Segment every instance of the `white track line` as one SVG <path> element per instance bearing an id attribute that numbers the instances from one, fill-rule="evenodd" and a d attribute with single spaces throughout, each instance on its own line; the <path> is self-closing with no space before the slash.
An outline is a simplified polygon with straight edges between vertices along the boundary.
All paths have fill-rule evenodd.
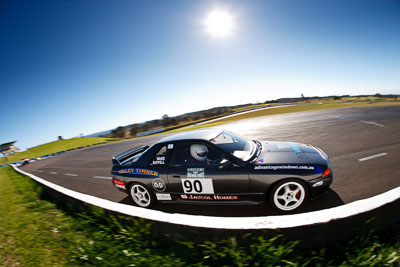
<path id="1" fill-rule="evenodd" d="M 79 176 L 76 174 L 72 174 L 67 173 L 67 174 L 64 175 L 68 176 Z"/>
<path id="2" fill-rule="evenodd" d="M 369 198 L 360 200 L 332 208 L 299 214 L 276 216 L 246 217 L 219 217 L 213 216 L 191 215 L 171 213 L 137 207 L 130 205 L 118 203 L 78 192 L 62 187 L 29 173 L 23 171 L 13 165 L 12 166 L 15 170 L 22 174 L 30 177 L 40 183 L 61 193 L 95 206 L 128 215 L 161 222 L 187 226 L 220 229 L 266 229 L 289 228 L 319 224 L 350 217 L 376 209 L 382 206 L 400 199 L 400 187 L 395 188 L 379 195 Z"/>
<path id="3" fill-rule="evenodd" d="M 50 174 L 59 174 L 56 172 L 50 172 Z"/>
<path id="4" fill-rule="evenodd" d="M 92 178 L 101 179 L 112 179 L 112 177 L 99 176 L 95 176 Z"/>
<path id="5" fill-rule="evenodd" d="M 383 126 L 385 125 L 377 123 L 369 121 L 360 121 L 360 122 L 373 125 L 381 127 L 385 127 Z"/>
<path id="6" fill-rule="evenodd" d="M 367 157 L 359 159 L 357 160 L 360 161 L 362 162 L 363 161 L 374 159 L 380 157 L 385 156 L 388 154 L 386 153 L 382 153 L 378 154 Z"/>

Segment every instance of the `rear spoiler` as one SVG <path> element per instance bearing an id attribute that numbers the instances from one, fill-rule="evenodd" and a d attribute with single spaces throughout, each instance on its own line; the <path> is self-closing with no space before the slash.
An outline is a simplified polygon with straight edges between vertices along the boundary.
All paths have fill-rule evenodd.
<path id="1" fill-rule="evenodd" d="M 121 165 L 130 159 L 134 156 L 146 150 L 149 146 L 147 145 L 143 145 L 131 149 L 121 153 L 117 155 L 112 158 L 112 162 L 113 166 L 119 166 Z"/>

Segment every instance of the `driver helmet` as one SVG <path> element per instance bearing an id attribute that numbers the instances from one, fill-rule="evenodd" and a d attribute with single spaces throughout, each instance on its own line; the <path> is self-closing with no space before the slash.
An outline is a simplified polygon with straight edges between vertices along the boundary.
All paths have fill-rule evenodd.
<path id="1" fill-rule="evenodd" d="M 190 150 L 191 156 L 198 161 L 202 161 L 206 160 L 208 152 L 208 150 L 206 146 L 201 144 L 193 144 L 192 146 L 191 144 Z"/>

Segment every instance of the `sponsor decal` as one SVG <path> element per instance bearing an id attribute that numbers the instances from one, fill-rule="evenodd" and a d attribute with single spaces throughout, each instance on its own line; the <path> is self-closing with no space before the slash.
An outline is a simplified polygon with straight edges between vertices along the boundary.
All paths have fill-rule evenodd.
<path id="1" fill-rule="evenodd" d="M 300 165 L 259 165 L 254 167 L 255 170 L 294 170 L 314 170 L 314 166 Z"/>
<path id="2" fill-rule="evenodd" d="M 124 182 L 119 180 L 113 179 L 113 182 L 115 186 L 119 188 L 126 189 L 125 184 Z"/>
<path id="3" fill-rule="evenodd" d="M 173 149 L 174 145 L 172 144 L 168 144 L 168 148 L 167 146 L 168 149 Z"/>
<path id="4" fill-rule="evenodd" d="M 222 195 L 215 195 L 212 197 L 216 200 L 238 200 L 238 196 L 232 195 L 226 195 L 228 196 Z"/>
<path id="5" fill-rule="evenodd" d="M 315 173 L 320 174 L 318 173 L 323 173 L 323 172 L 319 165 L 317 165 L 315 171 Z"/>
<path id="6" fill-rule="evenodd" d="M 123 169 L 119 171 L 119 174 L 124 174 L 129 173 L 133 174 L 146 175 L 157 177 L 159 176 L 159 173 L 156 171 L 146 169 L 136 168 L 129 168 L 127 169 Z"/>
<path id="7" fill-rule="evenodd" d="M 196 195 L 188 195 L 186 196 L 187 198 L 185 199 L 190 200 L 213 200 L 212 197 L 213 196 L 210 196 L 206 195 L 208 196 Z"/>
<path id="8" fill-rule="evenodd" d="M 213 184 L 212 179 L 208 178 L 204 178 L 198 179 L 191 178 L 189 179 L 181 179 L 183 190 L 185 194 L 214 194 Z"/>
<path id="9" fill-rule="evenodd" d="M 298 146 L 294 143 L 292 143 L 290 142 L 289 144 L 292 148 L 295 153 L 301 153 L 302 152 Z"/>
<path id="10" fill-rule="evenodd" d="M 169 194 L 156 193 L 156 196 L 157 200 L 172 200 L 171 195 Z"/>
<path id="11" fill-rule="evenodd" d="M 161 192 L 165 191 L 166 187 L 166 186 L 163 180 L 159 178 L 157 178 L 152 181 L 152 185 L 155 190 Z"/>
<path id="12" fill-rule="evenodd" d="M 304 159 L 305 157 L 304 152 L 303 154 L 301 150 L 295 143 L 291 143 L 290 141 L 289 145 L 293 148 L 292 149 L 297 157 L 298 158 Z"/>
<path id="13" fill-rule="evenodd" d="M 186 200 L 198 200 L 215 201 L 213 200 L 222 201 L 226 201 L 237 200 L 239 199 L 238 196 L 234 195 L 180 195 L 181 199 Z"/>
<path id="14" fill-rule="evenodd" d="M 188 168 L 187 171 L 187 177 L 190 178 L 203 178 L 205 177 L 205 173 L 204 168 Z"/>
<path id="15" fill-rule="evenodd" d="M 152 164 L 159 165 L 164 165 L 165 163 L 165 158 L 164 156 L 162 157 L 156 157 L 156 160 L 154 160 L 153 159 Z"/>

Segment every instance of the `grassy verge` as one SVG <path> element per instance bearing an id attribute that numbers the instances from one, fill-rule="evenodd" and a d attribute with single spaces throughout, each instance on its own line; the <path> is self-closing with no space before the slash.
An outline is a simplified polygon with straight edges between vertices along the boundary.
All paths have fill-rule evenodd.
<path id="1" fill-rule="evenodd" d="M 166 262 L 178 266 L 183 266 L 180 259 L 169 255 L 170 252 L 166 244 L 160 246 L 150 231 L 150 225 L 145 223 L 141 220 L 130 218 L 119 219 L 103 210 L 98 208 L 87 206 L 82 207 L 73 202 L 64 202 L 52 198 L 45 189 L 28 178 L 16 173 L 10 167 L 0 168 L 0 262 L 2 266 L 108 266 L 112 264 L 116 266 L 130 266 L 130 264 L 161 265 Z M 122 220 L 126 225 L 122 227 Z M 164 247 L 167 254 L 163 253 Z"/>
<path id="2" fill-rule="evenodd" d="M 107 142 L 111 142 L 115 139 L 111 138 L 89 137 L 87 138 L 75 138 L 60 140 L 48 143 L 31 148 L 26 151 L 18 153 L 13 154 L 9 156 L 7 156 L 7 160 L 9 163 L 21 160 L 22 157 L 31 158 L 41 156 L 47 154 L 69 149 L 76 148 L 83 146 L 92 145 L 98 143 Z"/>
<path id="3" fill-rule="evenodd" d="M 54 205 L 46 201 L 39 200 L 41 190 L 33 182 L 22 176 L 17 174 L 9 167 L 5 167 L 0 170 L 0 262 L 6 266 L 55 266 L 64 265 L 68 260 L 68 252 L 73 248 L 70 240 L 78 239 L 79 233 L 71 231 L 73 220 L 63 215 L 61 211 L 57 210 Z"/>
<path id="4" fill-rule="evenodd" d="M 40 186 L 28 178 L 14 172 L 10 167 L 0 169 L 0 262 L 5 266 L 174 266 L 303 266 L 307 265 L 318 266 L 353 266 L 357 265 L 376 266 L 398 266 L 400 262 L 400 229 L 396 228 L 376 233 L 370 231 L 362 232 L 354 238 L 322 247 L 304 249 L 296 242 L 285 242 L 281 237 L 265 238 L 262 233 L 258 236 L 215 238 L 206 242 L 184 241 L 176 241 L 174 237 L 167 237 L 152 231 L 152 226 L 143 220 L 129 217 L 117 216 L 100 209 L 90 206 L 83 207 L 72 201 L 54 199 Z"/>

